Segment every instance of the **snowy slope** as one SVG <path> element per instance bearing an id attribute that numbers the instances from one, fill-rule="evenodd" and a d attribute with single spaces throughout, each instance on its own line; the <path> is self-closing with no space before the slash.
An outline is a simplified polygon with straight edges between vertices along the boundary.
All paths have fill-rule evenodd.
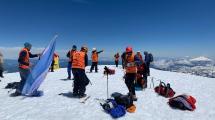
<path id="1" fill-rule="evenodd" d="M 46 79 L 39 89 L 44 91 L 44 95 L 42 97 L 26 98 L 22 97 L 22 96 L 14 98 L 10 97 L 9 96 L 6 89 L 3 89 L 7 83 L 15 81 L 19 81 L 20 78 L 18 73 L 14 73 L 6 74 L 4 79 L 0 83 L 0 120 L 84 120 L 88 119 L 97 120 L 110 120 L 112 119 L 108 114 L 104 113 L 98 101 L 95 100 L 95 98 L 106 98 L 106 77 L 102 74 L 104 66 L 99 66 L 99 73 L 87 73 L 93 85 L 88 85 L 86 93 L 91 96 L 89 100 L 84 104 L 79 103 L 79 99 L 71 98 L 66 97 L 57 95 L 60 93 L 66 93 L 72 90 L 72 80 L 67 80 L 69 81 L 61 80 L 67 77 L 66 69 L 60 69 L 53 73 L 49 73 Z M 138 120 L 142 119 L 147 120 L 215 120 L 215 103 L 214 105 L 215 92 L 214 87 L 215 83 L 215 79 L 202 77 L 191 75 L 179 73 L 169 72 L 151 69 L 151 76 L 154 77 L 155 85 L 159 85 L 158 78 L 166 82 L 170 82 L 172 86 L 176 92 L 176 95 L 184 93 L 187 93 L 194 96 L 197 100 L 196 104 L 197 108 L 194 112 L 175 110 L 171 109 L 167 104 L 168 99 L 161 97 L 154 93 L 153 89 L 150 88 L 151 78 L 149 78 L 148 83 L 148 88 L 144 91 L 137 91 L 138 100 L 135 104 L 137 108 L 136 113 L 128 113 L 120 119 L 125 120 Z M 124 82 L 122 78 L 123 72 L 121 68 L 116 70 L 116 74 L 109 77 L 109 93 L 116 92 L 120 92 L 126 94 L 128 91 Z M 114 66 L 110 66 L 110 68 L 115 68 Z M 87 67 L 87 71 L 89 71 L 89 67 Z"/>

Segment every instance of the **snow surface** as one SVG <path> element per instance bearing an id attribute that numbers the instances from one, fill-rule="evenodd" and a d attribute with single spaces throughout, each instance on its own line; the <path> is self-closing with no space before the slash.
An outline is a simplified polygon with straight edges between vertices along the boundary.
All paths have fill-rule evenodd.
<path id="1" fill-rule="evenodd" d="M 5 74 L 5 78 L 0 82 L 0 120 L 84 120 L 88 119 L 97 120 L 112 120 L 111 116 L 105 113 L 97 100 L 94 99 L 98 98 L 105 99 L 106 97 L 106 77 L 102 74 L 104 66 L 99 66 L 99 73 L 87 73 L 87 75 L 90 79 L 93 85 L 88 85 L 86 93 L 91 96 L 88 101 L 84 104 L 79 102 L 79 99 L 65 97 L 57 94 L 62 93 L 66 93 L 72 90 L 72 80 L 62 80 L 67 77 L 67 71 L 65 68 L 57 70 L 53 73 L 49 73 L 46 79 L 40 88 L 40 90 L 44 91 L 44 95 L 40 97 L 28 97 L 26 98 L 22 96 L 16 97 L 9 97 L 8 90 L 4 88 L 8 82 L 19 81 L 20 78 L 18 73 L 11 73 Z M 120 120 L 215 120 L 215 103 L 214 105 L 215 92 L 214 87 L 215 83 L 215 79 L 191 75 L 180 73 L 170 72 L 151 69 L 151 76 L 148 81 L 148 88 L 143 91 L 136 91 L 138 100 L 135 104 L 137 108 L 135 113 L 126 113 L 125 116 L 120 118 Z M 166 82 L 170 82 L 172 88 L 176 91 L 176 95 L 185 93 L 189 94 L 193 96 L 198 100 L 196 104 L 197 108 L 194 112 L 177 110 L 170 108 L 167 104 L 168 99 L 157 95 L 152 88 L 151 79 L 153 76 L 155 85 L 159 84 L 159 79 Z M 126 94 L 128 91 L 122 77 L 124 73 L 120 66 L 117 70 L 113 65 L 108 67 L 116 69 L 116 74 L 109 77 L 109 93 L 118 92 Z M 88 66 L 86 71 L 90 71 Z"/>

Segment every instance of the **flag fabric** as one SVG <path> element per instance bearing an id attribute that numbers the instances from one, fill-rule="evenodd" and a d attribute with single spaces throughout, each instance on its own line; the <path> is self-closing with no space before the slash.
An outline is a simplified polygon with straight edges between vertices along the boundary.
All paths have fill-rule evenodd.
<path id="1" fill-rule="evenodd" d="M 54 54 L 56 44 L 56 40 L 57 36 L 56 34 L 49 44 L 45 49 L 40 57 L 39 61 L 37 63 L 29 75 L 27 79 L 23 89 L 22 91 L 22 95 L 31 96 L 33 96 L 36 91 L 37 93 L 37 90 L 40 86 L 41 84 L 44 80 L 48 72 L 52 62 Z"/>

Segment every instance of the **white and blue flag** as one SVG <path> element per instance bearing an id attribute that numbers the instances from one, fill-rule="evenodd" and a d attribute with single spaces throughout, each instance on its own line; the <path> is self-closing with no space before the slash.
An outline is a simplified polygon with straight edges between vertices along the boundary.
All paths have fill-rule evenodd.
<path id="1" fill-rule="evenodd" d="M 22 95 L 31 96 L 33 96 L 44 80 L 48 72 L 52 62 L 54 54 L 56 44 L 56 40 L 57 36 L 56 34 L 49 44 L 45 49 L 40 57 L 40 59 L 35 66 L 29 75 L 27 79 L 23 89 L 22 91 Z"/>

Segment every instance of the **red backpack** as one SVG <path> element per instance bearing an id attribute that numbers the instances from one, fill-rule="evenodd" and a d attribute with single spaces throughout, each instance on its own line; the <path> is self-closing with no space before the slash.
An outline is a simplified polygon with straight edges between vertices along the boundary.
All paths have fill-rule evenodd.
<path id="1" fill-rule="evenodd" d="M 154 88 L 155 92 L 164 97 L 169 98 L 174 96 L 175 95 L 175 91 L 171 88 L 169 82 L 167 85 L 163 82 L 160 82 L 159 86 L 158 86 Z"/>
<path id="2" fill-rule="evenodd" d="M 192 96 L 184 94 L 180 95 L 176 97 L 174 97 L 170 99 L 169 100 L 168 104 L 171 106 L 169 107 L 176 108 L 183 110 L 187 110 L 194 111 L 196 109 L 195 102 L 196 104 L 196 99 Z"/>

